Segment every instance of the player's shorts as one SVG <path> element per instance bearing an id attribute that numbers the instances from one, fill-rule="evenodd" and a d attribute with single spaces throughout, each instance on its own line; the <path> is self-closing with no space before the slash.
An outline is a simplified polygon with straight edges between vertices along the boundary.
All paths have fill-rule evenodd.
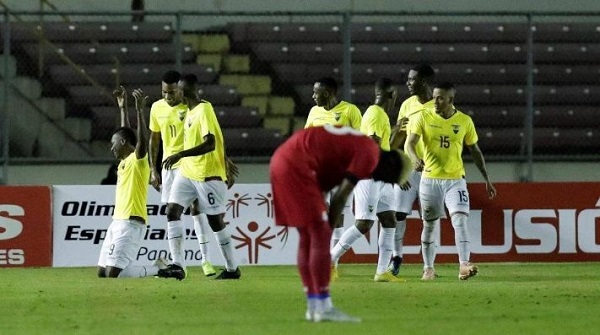
<path id="1" fill-rule="evenodd" d="M 445 216 L 444 203 L 451 216 L 458 211 L 468 215 L 470 210 L 469 196 L 465 179 L 438 179 L 422 177 L 420 187 L 420 194 L 419 194 L 423 219 L 429 221 Z"/>
<path id="2" fill-rule="evenodd" d="M 98 264 L 101 268 L 109 266 L 124 269 L 132 263 L 136 258 L 145 232 L 147 228 L 145 224 L 136 220 L 113 220 L 109 226 L 101 248 Z"/>
<path id="3" fill-rule="evenodd" d="M 352 192 L 349 196 L 347 201 L 342 211 L 343 216 L 344 215 L 351 215 L 352 213 L 352 206 L 353 194 Z M 325 193 L 325 202 L 327 206 L 327 208 L 329 208 L 332 196 L 337 191 L 338 187 L 337 186 L 330 190 L 329 192 Z"/>
<path id="4" fill-rule="evenodd" d="M 163 203 L 167 203 L 169 199 L 169 197 L 172 187 L 173 182 L 177 173 L 178 169 L 162 169 L 161 176 L 161 202 Z"/>
<path id="5" fill-rule="evenodd" d="M 421 172 L 413 171 L 410 175 L 408 180 L 411 186 L 409 190 L 404 191 L 396 184 L 394 184 L 394 189 L 396 201 L 395 210 L 397 212 L 409 214 L 412 212 L 413 206 L 416 199 L 418 198 L 420 186 Z"/>
<path id="6" fill-rule="evenodd" d="M 209 215 L 216 215 L 225 213 L 226 209 L 226 193 L 227 187 L 224 181 L 220 180 L 198 181 L 187 178 L 181 175 L 181 173 L 177 173 L 172 185 L 168 201 L 170 203 L 176 203 L 185 208 L 186 208 L 197 198 L 199 202 L 199 212 Z"/>
<path id="7" fill-rule="evenodd" d="M 327 207 L 325 202 L 323 193 L 320 188 L 314 171 L 298 162 L 287 158 L 283 155 L 279 155 L 277 153 L 272 157 L 270 165 L 270 176 L 275 212 L 275 224 L 280 225 L 302 227 L 307 225 L 328 223 Z"/>
<path id="8" fill-rule="evenodd" d="M 387 211 L 394 211 L 395 201 L 395 196 L 393 184 L 376 181 L 372 179 L 365 180 L 360 180 L 357 184 L 354 190 L 355 220 L 368 220 L 377 221 L 377 214 Z"/>

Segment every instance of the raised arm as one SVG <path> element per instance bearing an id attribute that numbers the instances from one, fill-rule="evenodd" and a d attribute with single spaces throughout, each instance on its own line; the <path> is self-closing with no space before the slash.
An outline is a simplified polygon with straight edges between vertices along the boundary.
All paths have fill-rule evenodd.
<path id="1" fill-rule="evenodd" d="M 470 151 L 471 155 L 476 166 L 480 172 L 486 183 L 486 187 L 489 199 L 493 199 L 497 194 L 497 192 L 490 180 L 488 174 L 486 167 L 485 160 L 481 151 L 476 142 L 475 144 L 471 145 L 467 145 L 467 147 Z"/>
<path id="2" fill-rule="evenodd" d="M 115 97 L 117 101 L 118 106 L 120 110 L 120 120 L 119 127 L 130 127 L 130 123 L 128 115 L 127 96 L 127 92 L 124 86 L 121 86 L 113 92 L 113 97 Z"/>
<path id="3" fill-rule="evenodd" d="M 136 112 L 137 120 L 137 142 L 135 152 L 138 159 L 144 158 L 148 151 L 147 127 L 144 115 L 144 111 L 148 97 L 141 89 L 135 89 L 132 94 L 135 99 Z"/>

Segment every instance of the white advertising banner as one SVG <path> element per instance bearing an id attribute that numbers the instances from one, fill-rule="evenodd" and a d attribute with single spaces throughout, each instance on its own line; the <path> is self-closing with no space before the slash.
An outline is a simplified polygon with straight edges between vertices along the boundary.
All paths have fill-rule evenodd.
<path id="1" fill-rule="evenodd" d="M 97 264 L 100 248 L 111 219 L 114 207 L 114 186 L 53 186 L 53 267 L 93 266 Z M 274 225 L 272 196 L 269 184 L 239 184 L 228 191 L 228 201 L 225 219 L 233 239 L 237 260 L 241 265 L 258 264 L 263 265 L 286 264 L 295 264 L 298 241 L 297 230 Z M 166 205 L 160 203 L 160 197 L 158 192 L 149 187 L 148 200 L 149 226 L 137 256 L 137 263 L 146 264 L 161 256 L 169 258 L 165 213 Z M 185 254 L 188 265 L 200 265 L 201 257 L 191 217 L 187 214 L 183 218 L 186 227 Z M 212 232 L 209 236 L 209 260 L 216 265 L 222 265 L 223 261 Z"/>

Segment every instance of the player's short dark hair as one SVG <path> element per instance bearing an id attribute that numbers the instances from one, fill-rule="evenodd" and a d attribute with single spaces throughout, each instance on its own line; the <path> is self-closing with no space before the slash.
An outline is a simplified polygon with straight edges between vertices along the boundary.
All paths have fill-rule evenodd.
<path id="1" fill-rule="evenodd" d="M 333 94 L 337 93 L 338 88 L 338 84 L 336 80 L 334 78 L 330 77 L 322 77 L 316 81 L 316 83 L 320 83 L 320 85 L 326 88 L 332 92 Z"/>
<path id="2" fill-rule="evenodd" d="M 135 134 L 134 130 L 128 127 L 120 127 L 113 132 L 113 135 L 118 134 L 125 139 L 127 143 L 131 144 L 132 146 L 136 146 L 137 140 L 136 134 Z"/>
<path id="3" fill-rule="evenodd" d="M 196 75 L 191 73 L 187 74 L 182 75 L 180 81 L 184 82 L 187 85 L 195 86 L 198 82 L 198 79 Z"/>
<path id="4" fill-rule="evenodd" d="M 444 82 L 436 83 L 434 86 L 434 88 L 436 88 L 444 90 L 454 90 L 456 89 L 454 85 L 450 82 L 446 81 Z"/>
<path id="5" fill-rule="evenodd" d="M 390 79 L 386 77 L 382 77 L 377 80 L 375 84 L 375 87 L 385 92 L 388 92 L 394 85 L 393 81 Z"/>
<path id="6" fill-rule="evenodd" d="M 181 79 L 181 75 L 179 72 L 172 70 L 165 72 L 162 77 L 162 81 L 167 84 L 177 84 L 180 79 Z"/>
<path id="7" fill-rule="evenodd" d="M 416 71 L 420 77 L 424 79 L 428 82 L 432 82 L 435 77 L 435 72 L 432 67 L 428 64 L 420 64 L 411 68 L 411 70 Z"/>

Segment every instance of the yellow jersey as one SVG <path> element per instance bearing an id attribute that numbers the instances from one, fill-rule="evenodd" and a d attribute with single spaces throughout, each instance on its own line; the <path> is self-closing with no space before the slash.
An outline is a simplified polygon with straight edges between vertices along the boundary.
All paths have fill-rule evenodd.
<path id="1" fill-rule="evenodd" d="M 385 151 L 390 151 L 390 141 L 391 129 L 389 117 L 382 107 L 375 105 L 371 105 L 366 111 L 362 118 L 360 130 L 363 133 L 369 136 L 375 135 L 380 138 L 380 148 Z"/>
<path id="2" fill-rule="evenodd" d="M 401 130 L 407 132 L 407 138 L 410 127 L 410 123 L 414 116 L 421 112 L 425 110 L 434 109 L 434 101 L 433 99 L 423 104 L 420 103 L 417 95 L 413 95 L 405 100 L 402 104 L 400 108 L 398 118 L 398 122 L 403 118 L 408 118 L 409 122 L 409 126 L 401 126 Z M 417 156 L 422 159 L 423 157 L 423 143 L 421 140 L 417 143 L 416 150 Z M 404 146 L 404 150 L 406 153 L 408 145 L 406 140 Z"/>
<path id="3" fill-rule="evenodd" d="M 148 222 L 147 207 L 147 192 L 150 174 L 150 168 L 147 156 L 146 154 L 143 158 L 137 159 L 135 152 L 133 152 L 119 163 L 117 175 L 117 179 L 115 201 L 115 205 L 113 219 L 118 220 L 124 220 L 128 219 L 132 216 L 142 217 L 146 223 Z"/>
<path id="4" fill-rule="evenodd" d="M 150 113 L 149 129 L 153 132 L 160 132 L 161 134 L 163 154 L 163 160 L 170 156 L 183 150 L 183 138 L 184 122 L 188 109 L 186 105 L 182 103 L 176 106 L 171 106 L 163 99 L 153 102 Z M 172 167 L 177 168 L 180 164 L 179 162 Z"/>
<path id="5" fill-rule="evenodd" d="M 463 145 L 472 145 L 477 143 L 478 138 L 473 121 L 469 116 L 457 110 L 449 119 L 445 119 L 436 113 L 435 110 L 427 110 L 417 115 L 411 123 L 410 132 L 420 136 L 424 144 L 424 154 L 423 159 L 425 166 L 423 172 L 424 177 L 443 179 L 461 179 L 465 174 L 462 158 Z"/>
<path id="6" fill-rule="evenodd" d="M 224 145 L 224 141 L 221 129 L 212 105 L 209 102 L 202 100 L 197 106 L 188 112 L 185 120 L 184 131 L 184 150 L 193 148 L 203 143 L 205 135 L 213 134 L 215 138 L 215 150 L 202 155 L 186 157 L 181 160 L 180 171 L 183 176 L 192 180 L 203 181 L 209 177 L 220 177 L 224 182 L 226 179 L 226 175 Z"/>
<path id="7" fill-rule="evenodd" d="M 348 126 L 355 129 L 360 129 L 361 122 L 362 118 L 360 110 L 353 104 L 341 100 L 336 106 L 329 110 L 318 106 L 313 106 L 310 111 L 304 128 L 317 127 L 327 125 L 335 125 Z"/>

